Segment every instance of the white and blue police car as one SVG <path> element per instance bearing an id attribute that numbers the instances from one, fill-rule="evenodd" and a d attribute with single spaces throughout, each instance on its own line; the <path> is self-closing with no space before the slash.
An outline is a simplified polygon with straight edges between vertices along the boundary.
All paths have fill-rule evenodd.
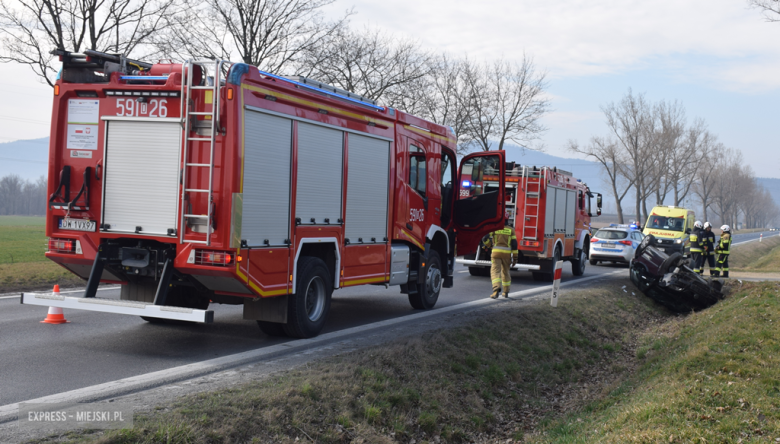
<path id="1" fill-rule="evenodd" d="M 630 263 L 634 256 L 637 247 L 644 237 L 638 225 L 634 223 L 628 224 L 613 224 L 600 229 L 592 236 L 589 254 L 589 261 L 591 265 L 596 265 L 600 262 L 626 263 Z"/>

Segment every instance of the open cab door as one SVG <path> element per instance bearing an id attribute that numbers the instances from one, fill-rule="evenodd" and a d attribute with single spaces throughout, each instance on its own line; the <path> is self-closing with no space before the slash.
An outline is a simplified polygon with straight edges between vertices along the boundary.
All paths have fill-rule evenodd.
<path id="1" fill-rule="evenodd" d="M 470 154 L 462 159 L 460 166 L 456 190 L 453 217 L 456 233 L 456 255 L 464 255 L 476 252 L 480 240 L 484 235 L 504 227 L 505 213 L 505 151 L 489 151 Z"/>

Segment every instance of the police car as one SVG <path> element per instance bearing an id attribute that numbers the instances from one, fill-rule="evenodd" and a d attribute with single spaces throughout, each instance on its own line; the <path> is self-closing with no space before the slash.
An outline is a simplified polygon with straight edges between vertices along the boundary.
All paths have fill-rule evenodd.
<path id="1" fill-rule="evenodd" d="M 591 239 L 589 258 L 590 265 L 596 265 L 600 262 L 629 263 L 634 258 L 635 252 L 637 247 L 644 237 L 638 226 L 633 223 L 631 224 L 611 224 L 607 227 L 601 228 L 595 233 Z"/>

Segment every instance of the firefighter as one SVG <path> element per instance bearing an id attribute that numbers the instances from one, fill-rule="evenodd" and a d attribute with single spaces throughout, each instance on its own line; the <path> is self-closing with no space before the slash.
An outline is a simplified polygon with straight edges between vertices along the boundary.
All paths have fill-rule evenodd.
<path id="1" fill-rule="evenodd" d="M 715 264 L 715 235 L 712 231 L 712 224 L 709 222 L 705 222 L 703 226 L 704 228 L 699 237 L 699 243 L 703 246 L 702 261 L 702 265 L 700 270 L 700 274 L 703 274 L 704 268 L 704 262 L 706 261 L 709 267 L 711 276 L 718 276 L 718 271 Z"/>
<path id="2" fill-rule="evenodd" d="M 703 224 L 699 221 L 695 221 L 693 231 L 690 236 L 690 251 L 693 269 L 694 273 L 701 274 L 702 270 L 701 271 L 703 257 L 702 254 L 704 251 L 700 243 L 700 237 L 702 234 L 702 230 Z"/>
<path id="3" fill-rule="evenodd" d="M 503 297 L 508 298 L 511 281 L 510 268 L 516 264 L 518 256 L 518 247 L 515 232 L 509 221 L 509 218 L 505 218 L 505 228 L 496 231 L 485 236 L 483 240 L 486 248 L 492 248 L 491 259 L 491 279 L 493 291 L 490 297 L 494 299 L 498 298 L 503 288 Z"/>
<path id="4" fill-rule="evenodd" d="M 729 269 L 728 260 L 732 240 L 731 236 L 730 227 L 726 225 L 721 226 L 722 233 L 715 251 L 717 258 L 718 267 L 717 268 L 720 276 L 727 279 L 729 274 Z"/>

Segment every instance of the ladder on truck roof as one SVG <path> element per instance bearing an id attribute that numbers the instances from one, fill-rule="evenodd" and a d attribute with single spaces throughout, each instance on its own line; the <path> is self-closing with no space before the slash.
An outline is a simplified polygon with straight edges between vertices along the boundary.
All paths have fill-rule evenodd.
<path id="1" fill-rule="evenodd" d="M 529 181 L 529 176 L 535 172 L 529 169 L 528 166 L 523 166 L 521 182 L 524 195 L 523 216 L 522 239 L 533 240 L 538 239 L 539 212 L 541 199 L 541 193 L 543 188 L 546 184 L 546 168 L 542 166 L 542 169 L 533 181 Z"/>
<path id="2" fill-rule="evenodd" d="M 183 160 L 182 179 L 180 241 L 210 245 L 213 221 L 214 202 L 213 197 L 214 155 L 216 134 L 221 128 L 219 120 L 221 78 L 224 65 L 232 63 L 224 60 L 188 60 L 182 67 L 182 98 L 181 102 L 183 121 Z M 191 214 L 187 204 L 188 193 L 205 193 L 207 197 L 207 214 Z M 195 111 L 191 93 L 198 90 L 203 90 L 211 93 L 212 102 L 210 111 Z M 209 142 L 208 164 L 202 161 L 199 163 L 190 161 L 190 150 L 192 142 Z M 196 239 L 187 236 L 186 229 L 187 221 L 192 219 L 197 220 L 205 220 L 206 240 Z M 202 68 L 212 67 L 214 73 L 213 78 L 205 77 L 204 85 L 194 85 L 193 70 L 196 65 Z M 207 169 L 208 181 L 208 188 L 196 188 L 189 185 L 190 178 L 199 177 L 193 172 Z M 199 129 L 208 128 L 208 136 L 201 135 Z M 202 76 L 210 71 L 204 68 Z M 192 225 L 204 225 L 200 223 Z"/>

